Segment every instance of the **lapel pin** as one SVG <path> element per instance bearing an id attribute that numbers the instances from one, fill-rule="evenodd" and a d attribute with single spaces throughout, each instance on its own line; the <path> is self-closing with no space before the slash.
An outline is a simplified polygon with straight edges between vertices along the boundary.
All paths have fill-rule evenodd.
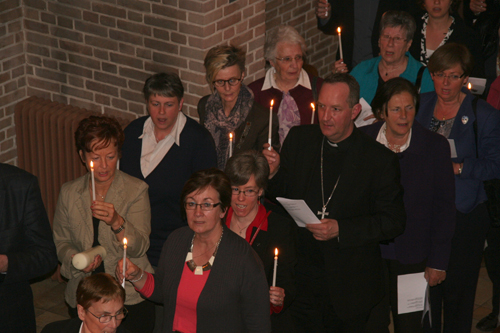
<path id="1" fill-rule="evenodd" d="M 467 116 L 463 116 L 461 120 L 462 120 L 462 122 L 464 125 L 467 124 L 467 123 L 469 119 Z"/>

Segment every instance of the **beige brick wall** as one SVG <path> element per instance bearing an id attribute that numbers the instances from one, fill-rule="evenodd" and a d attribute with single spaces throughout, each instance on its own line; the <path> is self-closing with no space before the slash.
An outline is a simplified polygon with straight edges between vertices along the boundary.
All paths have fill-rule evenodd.
<path id="1" fill-rule="evenodd" d="M 231 43 L 242 46 L 247 52 L 247 76 L 244 82 L 249 83 L 264 75 L 263 49 L 266 27 L 271 28 L 283 22 L 287 22 L 297 28 L 306 39 L 309 49 L 309 62 L 318 68 L 321 75 L 326 73 L 331 62 L 324 59 L 333 57 L 336 48 L 331 38 L 318 32 L 311 0 L 286 1 L 282 0 L 237 0 L 231 3 L 227 0 L 37 0 L 2 0 L 0 4 L 0 131 L 0 162 L 16 163 L 17 155 L 13 117 L 14 105 L 20 100 L 33 95 L 107 114 L 133 118 L 146 113 L 141 90 L 145 79 L 153 73 L 163 71 L 173 71 L 179 74 L 185 85 L 185 112 L 196 118 L 196 106 L 200 97 L 209 93 L 202 60 L 209 48 L 224 43 Z"/>

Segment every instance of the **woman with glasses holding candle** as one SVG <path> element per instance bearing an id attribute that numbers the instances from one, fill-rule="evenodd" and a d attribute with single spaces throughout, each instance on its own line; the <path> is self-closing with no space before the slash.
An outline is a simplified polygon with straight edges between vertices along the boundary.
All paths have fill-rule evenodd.
<path id="1" fill-rule="evenodd" d="M 62 186 L 54 217 L 53 225 L 54 241 L 56 245 L 58 258 L 61 263 L 61 274 L 69 280 L 65 292 L 65 299 L 70 309 L 70 315 L 76 318 L 76 289 L 82 279 L 96 272 L 113 273 L 118 260 L 123 257 L 123 238 L 128 240 L 127 256 L 136 264 L 149 272 L 153 271 L 146 255 L 150 243 L 149 238 L 151 227 L 150 221 L 151 215 L 147 184 L 118 170 L 117 165 L 121 152 L 124 136 L 121 126 L 115 119 L 104 116 L 91 116 L 81 121 L 75 133 L 76 149 L 89 172 L 92 160 L 95 185 L 95 200 L 90 172 L 83 176 L 67 183 Z M 154 324 L 154 305 L 143 300 L 130 283 L 125 283 L 125 289 L 127 296 L 125 303 L 130 313 L 123 325 L 132 332 L 151 332 Z M 107 254 L 104 258 L 97 254 L 88 266 L 80 270 L 71 265 L 73 256 L 98 245 L 104 247 Z"/>
<path id="2" fill-rule="evenodd" d="M 158 268 L 154 275 L 145 272 L 127 259 L 127 271 L 123 274 L 121 262 L 116 267 L 118 279 L 125 278 L 133 283 L 142 295 L 153 301 L 163 303 L 164 313 L 162 332 L 271 332 L 269 313 L 269 292 L 261 261 L 245 240 L 241 239 L 224 225 L 223 219 L 231 203 L 231 188 L 229 180 L 222 171 L 213 168 L 194 173 L 184 186 L 181 196 L 181 203 L 188 222 L 188 227 L 180 228 L 171 234 L 163 247 Z"/>
<path id="3" fill-rule="evenodd" d="M 490 225 L 490 221 L 485 203 L 487 199 L 483 184 L 485 180 L 500 178 L 500 113 L 483 100 L 477 99 L 464 87 L 472 70 L 473 64 L 472 56 L 465 45 L 454 43 L 448 43 L 436 49 L 429 61 L 428 68 L 434 81 L 435 91 L 421 95 L 420 106 L 416 119 L 425 127 L 446 137 L 450 142 L 452 163 L 455 176 L 457 223 L 452 243 L 451 254 L 446 280 L 438 287 L 438 297 L 431 297 L 432 327 L 441 327 L 441 303 L 444 309 L 444 331 L 456 333 L 471 331 L 475 292 L 486 235 Z"/>
<path id="4" fill-rule="evenodd" d="M 409 50 L 415 30 L 415 21 L 411 15 L 403 11 L 388 11 L 383 14 L 380 25 L 380 35 L 379 40 L 380 56 L 360 63 L 351 71 L 351 75 L 354 76 L 360 85 L 360 96 L 365 99 L 368 104 L 371 103 L 377 91 L 383 83 L 394 77 L 402 77 L 419 86 L 421 92 L 433 91 L 433 86 L 428 72 L 421 69 L 422 65 L 410 55 Z M 345 72 L 349 69 L 338 61 L 335 64 L 335 72 Z M 420 85 L 417 79 L 420 75 Z"/>
<path id="5" fill-rule="evenodd" d="M 217 153 L 217 164 L 219 169 L 224 169 L 226 162 L 230 156 L 230 150 L 234 153 L 250 149 L 261 150 L 264 144 L 268 143 L 269 127 L 269 110 L 255 102 L 253 93 L 247 86 L 242 83 L 245 76 L 245 52 L 240 48 L 233 46 L 221 45 L 210 49 L 205 57 L 204 64 L 206 71 L 206 79 L 213 93 L 204 97 L 198 102 L 198 112 L 200 123 L 208 129 L 215 141 Z M 273 116 L 271 133 L 272 145 L 275 149 L 279 149 L 278 130 L 278 123 L 277 118 Z M 234 134 L 234 138 L 230 140 L 230 133 Z"/>
<path id="6" fill-rule="evenodd" d="M 255 100 L 260 104 L 266 107 L 270 106 L 271 100 L 274 100 L 273 112 L 277 114 L 279 122 L 279 139 L 282 144 L 291 127 L 300 125 L 311 124 L 312 114 L 311 102 L 315 104 L 323 79 L 309 75 L 303 68 L 307 49 L 304 38 L 292 27 L 287 25 L 281 25 L 267 34 L 266 38 L 264 56 L 271 66 L 264 77 L 255 81 L 248 86 L 255 93 Z M 314 123 L 317 123 L 317 114 L 314 119 Z"/>
<path id="7" fill-rule="evenodd" d="M 248 242 L 257 253 L 263 262 L 269 288 L 269 294 L 271 309 L 272 332 L 293 332 L 294 328 L 288 308 L 294 299 L 295 295 L 294 268 L 296 263 L 295 250 L 295 226 L 293 221 L 266 209 L 262 201 L 263 195 L 266 188 L 269 174 L 269 166 L 266 158 L 259 152 L 252 150 L 235 155 L 229 159 L 225 171 L 231 182 L 232 193 L 231 204 L 226 217 L 226 226 Z M 279 260 L 276 281 L 276 286 L 272 286 L 273 278 L 274 252 L 277 247 L 279 254 Z"/>

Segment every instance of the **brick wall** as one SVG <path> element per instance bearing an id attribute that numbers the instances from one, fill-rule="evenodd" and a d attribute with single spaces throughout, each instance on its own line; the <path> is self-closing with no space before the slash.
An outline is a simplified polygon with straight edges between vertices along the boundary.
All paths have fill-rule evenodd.
<path id="1" fill-rule="evenodd" d="M 294 1 L 280 0 L 266 0 L 266 28 L 268 31 L 276 27 L 281 24 L 287 24 L 293 26 L 305 39 L 308 49 L 307 63 L 313 66 L 318 70 L 319 76 L 324 77 L 329 73 L 333 64 L 336 54 L 338 45 L 336 37 L 323 34 L 317 27 L 317 20 L 315 15 L 314 0 L 298 0 Z"/>
<path id="2" fill-rule="evenodd" d="M 21 4 L 21 0 L 6 0 L 0 2 L 0 162 L 16 163 L 17 152 L 15 144 L 15 132 L 13 114 L 16 102 L 26 97 L 25 64 L 24 43 L 24 36 L 22 30 L 22 24 L 23 14 Z"/>
<path id="3" fill-rule="evenodd" d="M 210 92 L 205 80 L 203 60 L 207 50 L 216 45 L 229 42 L 243 47 L 247 52 L 247 74 L 245 82 L 249 83 L 264 75 L 263 49 L 266 27 L 271 28 L 286 22 L 294 26 L 305 37 L 309 47 L 309 62 L 319 70 L 320 75 L 326 75 L 331 64 L 330 58 L 334 56 L 336 47 L 333 38 L 318 32 L 311 0 L 286 1 L 282 0 L 237 0 L 231 3 L 227 0 L 5 0 L 0 3 L 0 130 L 0 162 L 16 163 L 17 154 L 13 121 L 13 109 L 17 101 L 33 95 L 107 114 L 133 118 L 147 113 L 141 92 L 144 80 L 154 72 L 173 71 L 179 74 L 185 85 L 185 106 L 183 111 L 196 118 L 196 106 L 200 97 Z"/>

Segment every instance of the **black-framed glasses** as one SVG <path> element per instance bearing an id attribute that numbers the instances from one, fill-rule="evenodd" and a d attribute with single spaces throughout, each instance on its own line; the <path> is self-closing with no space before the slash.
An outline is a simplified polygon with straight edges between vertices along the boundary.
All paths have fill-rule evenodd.
<path id="1" fill-rule="evenodd" d="M 113 315 L 104 315 L 100 316 L 100 317 L 94 314 L 89 310 L 87 309 L 86 311 L 88 312 L 98 319 L 100 323 L 107 323 L 111 321 L 113 317 L 117 320 L 123 320 L 126 316 L 128 313 L 128 311 L 124 306 L 119 314 Z"/>
<path id="2" fill-rule="evenodd" d="M 213 81 L 213 84 L 218 87 L 223 87 L 227 83 L 231 86 L 235 86 L 243 79 L 241 78 L 231 78 L 227 80 L 217 80 Z"/>
<path id="3" fill-rule="evenodd" d="M 276 57 L 276 59 L 285 63 L 291 63 L 293 59 L 294 60 L 297 62 L 302 61 L 304 56 L 298 55 L 294 57 L 288 57 L 290 56 L 280 58 Z"/>
<path id="4" fill-rule="evenodd" d="M 446 75 L 442 72 L 436 72 L 438 73 L 433 73 L 433 76 L 441 80 L 444 80 L 444 78 L 448 78 L 448 80 L 452 81 L 456 81 L 464 77 L 465 73 L 459 76 L 459 75 L 454 74 Z"/>
<path id="5" fill-rule="evenodd" d="M 211 203 L 207 202 L 199 204 L 193 201 L 189 201 L 184 204 L 186 210 L 195 210 L 197 206 L 200 206 L 201 210 L 204 211 L 210 211 L 221 204 L 220 202 L 218 203 Z"/>
<path id="6" fill-rule="evenodd" d="M 232 195 L 238 195 L 241 193 L 242 193 L 247 197 L 253 197 L 257 196 L 258 192 L 257 190 L 251 189 L 241 190 L 237 187 L 233 187 L 232 190 Z"/>
<path id="7" fill-rule="evenodd" d="M 380 37 L 382 41 L 387 42 L 389 42 L 392 38 L 393 43 L 396 44 L 402 44 L 402 43 L 407 41 L 408 40 L 397 36 L 393 37 L 388 35 L 383 35 Z"/>

